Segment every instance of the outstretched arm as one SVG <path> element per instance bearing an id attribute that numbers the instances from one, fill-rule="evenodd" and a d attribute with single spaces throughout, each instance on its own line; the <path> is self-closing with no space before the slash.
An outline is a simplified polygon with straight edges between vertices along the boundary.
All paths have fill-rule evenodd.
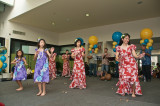
<path id="1" fill-rule="evenodd" d="M 10 63 L 12 64 L 16 64 L 16 59 L 15 59 Z"/>
<path id="2" fill-rule="evenodd" d="M 51 57 L 51 55 L 48 50 L 46 52 L 49 57 Z"/>

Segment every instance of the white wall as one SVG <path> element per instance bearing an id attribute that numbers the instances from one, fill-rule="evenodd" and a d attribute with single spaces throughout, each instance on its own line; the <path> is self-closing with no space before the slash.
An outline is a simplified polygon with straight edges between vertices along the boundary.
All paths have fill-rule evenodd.
<path id="1" fill-rule="evenodd" d="M 8 50 L 8 54 L 7 52 L 6 57 L 8 57 L 10 52 L 10 38 L 23 39 L 21 40 L 35 41 L 37 42 L 38 37 L 45 39 L 48 44 L 58 44 L 58 33 L 56 33 L 48 31 L 33 27 L 25 25 L 12 22 L 11 22 L 8 20 L 16 16 L 32 9 L 49 1 L 51 0 L 15 0 L 15 7 L 7 7 L 5 11 L 6 12 L 1 13 L 0 16 L 0 37 L 2 37 L 6 38 L 5 46 L 6 46 Z M 13 30 L 21 31 L 26 33 L 26 35 L 25 36 L 13 34 Z M 6 62 L 9 64 L 9 57 Z M 7 71 L 9 71 L 9 69 L 7 66 Z"/>
<path id="2" fill-rule="evenodd" d="M 149 28 L 152 29 L 153 33 L 154 33 L 153 37 L 160 37 L 160 17 L 156 17 L 158 18 L 152 18 L 143 20 L 139 20 L 130 22 L 121 23 L 109 25 L 101 26 L 85 29 L 73 31 L 60 34 L 59 39 L 59 45 L 67 44 L 71 44 L 73 43 L 75 38 L 79 37 L 83 38 L 85 43 L 88 43 L 88 40 L 89 36 L 94 35 L 98 37 L 99 41 L 112 41 L 112 35 L 115 31 L 119 31 L 123 33 L 127 32 L 128 33 L 131 35 L 131 39 L 135 39 L 140 38 L 140 31 L 145 28 Z M 107 21 L 109 21 L 108 19 Z M 67 39 L 69 40 L 66 40 Z"/>

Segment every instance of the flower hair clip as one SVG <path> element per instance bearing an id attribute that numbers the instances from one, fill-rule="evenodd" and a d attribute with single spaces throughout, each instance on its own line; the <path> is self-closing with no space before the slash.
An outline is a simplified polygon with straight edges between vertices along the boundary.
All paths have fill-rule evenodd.
<path id="1" fill-rule="evenodd" d="M 126 35 L 122 35 L 121 38 L 124 38 L 125 36 Z"/>
<path id="2" fill-rule="evenodd" d="M 19 49 L 15 50 L 17 51 L 21 50 Z"/>
<path id="3" fill-rule="evenodd" d="M 75 39 L 75 43 L 77 40 L 79 39 Z"/>
<path id="4" fill-rule="evenodd" d="M 39 42 L 41 38 L 39 36 L 38 41 Z"/>

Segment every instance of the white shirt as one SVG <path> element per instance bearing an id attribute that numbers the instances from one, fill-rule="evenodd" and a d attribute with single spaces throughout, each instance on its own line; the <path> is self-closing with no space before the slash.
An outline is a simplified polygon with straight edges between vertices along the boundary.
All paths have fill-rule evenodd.
<path id="1" fill-rule="evenodd" d="M 27 69 L 27 74 L 30 74 L 31 73 L 31 69 Z"/>

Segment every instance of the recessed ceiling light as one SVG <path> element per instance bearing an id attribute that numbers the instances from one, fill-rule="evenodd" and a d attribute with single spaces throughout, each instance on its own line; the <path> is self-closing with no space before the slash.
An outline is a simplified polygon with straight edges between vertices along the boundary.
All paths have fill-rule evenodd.
<path id="1" fill-rule="evenodd" d="M 52 25 L 55 25 L 54 21 L 53 23 L 52 21 Z"/>
<path id="2" fill-rule="evenodd" d="M 86 17 L 90 16 L 89 13 L 84 14 L 86 15 Z"/>

